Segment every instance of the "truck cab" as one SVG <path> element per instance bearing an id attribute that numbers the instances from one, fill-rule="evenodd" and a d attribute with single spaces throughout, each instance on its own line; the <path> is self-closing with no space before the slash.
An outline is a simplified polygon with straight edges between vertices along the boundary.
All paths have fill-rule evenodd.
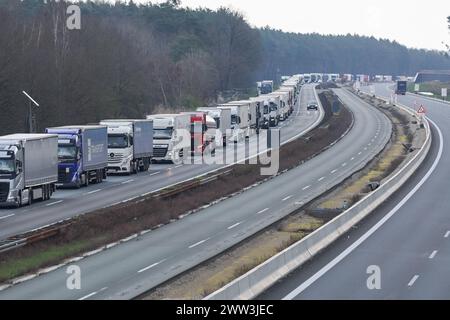
<path id="1" fill-rule="evenodd" d="M 56 187 L 58 166 L 57 155 L 57 136 L 49 134 L 14 134 L 0 137 L 0 207 L 19 207 L 25 204 L 30 205 L 34 200 L 39 199 L 44 201 L 50 199 Z"/>
<path id="2" fill-rule="evenodd" d="M 108 173 L 116 173 L 135 174 L 139 171 L 147 171 L 149 167 L 153 152 L 153 122 L 149 120 L 143 120 L 126 119 L 122 120 L 104 120 L 99 123 L 102 125 L 106 125 L 108 129 Z"/>
<path id="3" fill-rule="evenodd" d="M 147 119 L 153 119 L 153 162 L 169 162 L 177 164 L 182 162 L 188 156 L 190 149 L 190 118 L 188 115 L 178 114 L 158 114 L 154 115 L 148 115 Z"/>

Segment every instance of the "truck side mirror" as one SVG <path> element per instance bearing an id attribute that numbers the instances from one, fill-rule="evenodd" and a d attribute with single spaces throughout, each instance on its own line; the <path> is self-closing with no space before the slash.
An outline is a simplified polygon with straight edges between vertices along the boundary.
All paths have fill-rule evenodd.
<path id="1" fill-rule="evenodd" d="M 17 174 L 21 173 L 22 171 L 22 162 L 18 160 L 16 160 L 16 170 Z"/>

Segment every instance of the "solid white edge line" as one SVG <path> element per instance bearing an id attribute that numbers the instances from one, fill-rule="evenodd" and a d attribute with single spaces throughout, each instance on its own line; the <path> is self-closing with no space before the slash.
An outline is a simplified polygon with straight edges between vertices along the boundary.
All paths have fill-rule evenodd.
<path id="1" fill-rule="evenodd" d="M 396 206 L 377 223 L 356 241 L 335 258 L 316 273 L 283 298 L 283 300 L 292 300 L 315 282 L 340 262 L 352 252 L 362 243 L 374 233 L 390 219 L 420 188 L 429 178 L 436 168 L 442 156 L 443 150 L 443 136 L 441 131 L 435 122 L 428 118 L 427 118 L 437 130 L 440 141 L 438 154 L 430 169 L 428 171 L 419 182 Z"/>

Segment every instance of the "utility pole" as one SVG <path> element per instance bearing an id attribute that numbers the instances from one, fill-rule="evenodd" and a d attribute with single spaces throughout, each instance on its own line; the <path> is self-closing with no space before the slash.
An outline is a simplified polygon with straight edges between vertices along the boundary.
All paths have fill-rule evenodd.
<path id="1" fill-rule="evenodd" d="M 33 108 L 32 104 L 33 104 L 37 107 L 39 107 L 39 105 L 27 92 L 23 91 L 22 92 L 29 100 L 28 122 L 29 129 L 29 133 L 34 133 L 35 129 L 36 131 L 36 126 L 34 125 L 35 119 L 33 116 Z"/>

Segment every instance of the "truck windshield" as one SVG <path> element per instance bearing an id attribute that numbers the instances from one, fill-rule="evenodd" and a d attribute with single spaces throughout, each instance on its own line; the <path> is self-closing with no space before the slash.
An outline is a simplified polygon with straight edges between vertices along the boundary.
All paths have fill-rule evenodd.
<path id="1" fill-rule="evenodd" d="M 172 138 L 173 128 L 165 128 L 161 129 L 154 129 L 153 132 L 153 138 L 156 139 L 170 139 Z"/>
<path id="2" fill-rule="evenodd" d="M 276 105 L 271 103 L 270 110 L 271 111 L 277 111 L 277 106 Z"/>
<path id="3" fill-rule="evenodd" d="M 129 144 L 128 143 L 128 139 L 127 135 L 123 134 L 109 134 L 108 137 L 108 148 L 113 148 L 111 149 L 118 148 L 127 148 Z"/>
<path id="4" fill-rule="evenodd" d="M 268 105 L 264 105 L 264 109 L 263 112 L 264 114 L 268 114 L 269 112 L 269 106 Z"/>
<path id="5" fill-rule="evenodd" d="M 61 144 L 59 145 L 58 146 L 58 159 L 61 160 L 75 160 L 77 156 L 77 149 L 75 145 L 69 144 Z"/>
<path id="6" fill-rule="evenodd" d="M 0 158 L 0 174 L 12 174 L 16 171 L 15 170 L 14 160 L 11 158 L 8 159 Z"/>

